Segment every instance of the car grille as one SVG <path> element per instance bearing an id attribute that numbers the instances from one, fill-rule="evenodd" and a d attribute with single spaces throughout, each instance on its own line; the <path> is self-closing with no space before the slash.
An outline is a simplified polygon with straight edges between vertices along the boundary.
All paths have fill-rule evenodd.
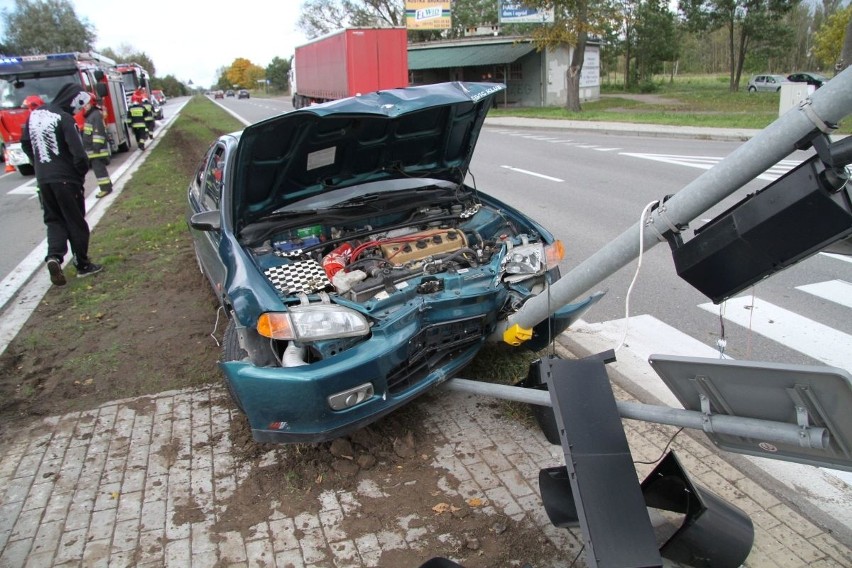
<path id="1" fill-rule="evenodd" d="M 401 392 L 419 383 L 434 369 L 452 360 L 480 341 L 484 334 L 484 316 L 432 325 L 420 330 L 409 342 L 407 360 L 392 370 L 387 377 L 388 393 L 393 394 Z"/>

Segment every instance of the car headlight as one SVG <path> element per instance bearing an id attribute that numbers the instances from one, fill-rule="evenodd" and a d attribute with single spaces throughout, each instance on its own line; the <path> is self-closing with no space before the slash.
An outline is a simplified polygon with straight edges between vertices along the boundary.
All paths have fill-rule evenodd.
<path id="1" fill-rule="evenodd" d="M 270 312 L 262 314 L 258 319 L 257 330 L 260 335 L 274 339 L 299 341 L 304 342 L 338 338 L 362 336 L 369 333 L 369 323 L 363 315 L 351 309 L 333 304 L 296 305 L 285 312 Z"/>

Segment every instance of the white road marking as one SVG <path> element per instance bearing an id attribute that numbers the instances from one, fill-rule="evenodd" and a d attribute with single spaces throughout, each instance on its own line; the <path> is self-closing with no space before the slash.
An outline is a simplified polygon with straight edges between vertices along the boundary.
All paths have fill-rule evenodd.
<path id="1" fill-rule="evenodd" d="M 620 148 L 593 148 L 597 151 L 605 152 L 616 151 L 620 150 Z"/>
<path id="2" fill-rule="evenodd" d="M 841 280 L 833 280 L 824 282 L 798 286 L 795 288 L 810 294 L 817 296 L 848 308 L 852 308 L 852 284 Z"/>
<path id="3" fill-rule="evenodd" d="M 31 198 L 37 196 L 37 186 L 34 177 L 28 181 L 22 184 L 7 192 L 7 195 L 21 195 L 26 196 Z"/>
<path id="4" fill-rule="evenodd" d="M 522 169 L 506 165 L 502 165 L 501 167 L 507 169 L 517 172 L 526 174 L 557 182 L 565 182 L 562 179 Z"/>
<path id="5" fill-rule="evenodd" d="M 679 408 L 683 408 L 674 395 L 647 362 L 650 355 L 657 353 L 676 355 L 716 358 L 720 357 L 718 350 L 711 347 L 649 315 L 635 315 L 628 319 L 628 334 L 624 346 L 616 352 L 617 361 L 607 366 L 621 372 L 631 381 L 665 404 Z M 593 353 L 617 348 L 624 336 L 625 320 L 619 319 L 596 323 L 590 323 L 580 320 L 567 331 L 566 335 Z"/>
<path id="6" fill-rule="evenodd" d="M 751 330 L 761 335 L 828 365 L 848 370 L 852 368 L 852 336 L 830 327 L 755 297 L 753 306 L 751 295 L 726 300 L 724 312 L 725 319 Z M 715 314 L 719 314 L 719 306 L 710 303 L 700 304 L 699 308 Z"/>
<path id="7" fill-rule="evenodd" d="M 832 253 L 818 253 L 823 255 L 834 259 L 852 263 L 852 256 L 847 255 L 843 255 Z"/>
<path id="8" fill-rule="evenodd" d="M 620 155 L 622 155 L 644 159 L 708 170 L 717 164 L 722 161 L 723 157 L 693 156 L 621 152 Z M 782 160 L 777 164 L 771 167 L 756 178 L 772 181 L 776 180 L 795 167 L 801 162 L 793 160 Z"/>

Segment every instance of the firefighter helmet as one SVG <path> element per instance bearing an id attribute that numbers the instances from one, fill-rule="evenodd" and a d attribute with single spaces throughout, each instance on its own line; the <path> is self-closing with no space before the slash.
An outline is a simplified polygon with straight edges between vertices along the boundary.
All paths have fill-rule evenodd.
<path id="1" fill-rule="evenodd" d="M 143 97 L 140 93 L 136 92 L 131 97 L 131 103 L 142 103 L 143 101 Z"/>
<path id="2" fill-rule="evenodd" d="M 37 95 L 29 95 L 23 100 L 22 107 L 30 110 L 34 110 L 44 104 L 43 99 Z"/>

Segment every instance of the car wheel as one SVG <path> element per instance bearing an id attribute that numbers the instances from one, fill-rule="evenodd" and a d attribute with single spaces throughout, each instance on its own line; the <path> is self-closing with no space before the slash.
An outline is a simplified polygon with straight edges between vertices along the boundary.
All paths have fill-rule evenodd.
<path id="1" fill-rule="evenodd" d="M 752 93 L 756 92 L 757 88 L 753 86 L 751 86 L 747 88 L 750 93 Z"/>
<path id="2" fill-rule="evenodd" d="M 229 322 L 224 333 L 223 340 L 223 346 L 222 358 L 223 362 L 243 360 L 248 354 L 240 347 L 235 324 L 233 320 L 229 320 Z M 224 381 L 229 394 L 233 401 L 240 411 L 245 412 L 239 397 L 227 376 L 225 376 Z"/>

